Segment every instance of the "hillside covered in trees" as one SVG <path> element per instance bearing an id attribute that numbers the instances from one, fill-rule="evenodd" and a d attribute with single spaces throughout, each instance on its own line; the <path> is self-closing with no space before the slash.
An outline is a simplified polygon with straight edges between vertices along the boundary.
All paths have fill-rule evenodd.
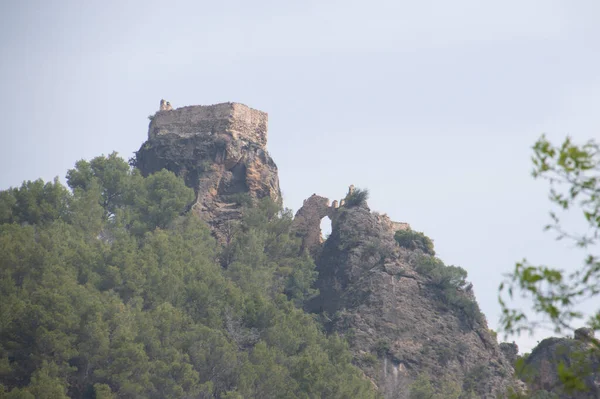
<path id="1" fill-rule="evenodd" d="M 79 161 L 66 175 L 66 184 L 36 180 L 0 192 L 0 398 L 228 398 L 305 398 L 470 399 L 571 397 L 558 368 L 574 359 L 575 349 L 565 355 L 560 348 L 579 348 L 597 344 L 592 330 L 577 330 L 575 340 L 547 341 L 529 356 L 519 357 L 517 345 L 498 342 L 476 300 L 465 269 L 438 259 L 431 238 L 368 208 L 368 191 L 351 185 L 345 197 L 334 201 L 313 193 L 296 213 L 283 208 L 277 166 L 267 151 L 267 114 L 235 102 L 161 110 L 151 116 L 147 140 L 128 163 L 115 154 Z M 578 398 L 595 398 L 599 379 L 595 356 L 582 383 Z M 325 216 L 331 220 L 332 232 L 325 240 L 319 224 Z"/>
<path id="2" fill-rule="evenodd" d="M 114 154 L 80 162 L 67 175 L 68 189 L 59 182 L 33 181 L 0 193 L 0 385 L 0 397 L 13 398 L 211 398 L 298 398 L 319 397 L 342 398 L 376 398 L 373 386 L 352 363 L 346 342 L 335 335 L 326 336 L 312 316 L 302 311 L 301 304 L 314 293 L 310 287 L 315 278 L 314 263 L 308 256 L 299 256 L 299 240 L 290 234 L 291 213 L 266 199 L 247 209 L 229 245 L 218 246 L 205 223 L 186 211 L 195 193 L 172 173 L 164 170 L 146 178 Z"/>

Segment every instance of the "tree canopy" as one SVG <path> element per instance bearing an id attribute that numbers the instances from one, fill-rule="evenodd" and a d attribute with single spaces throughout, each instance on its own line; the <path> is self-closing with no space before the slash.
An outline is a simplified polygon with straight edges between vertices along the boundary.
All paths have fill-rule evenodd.
<path id="1" fill-rule="evenodd" d="M 575 330 L 586 315 L 581 309 L 584 303 L 591 315 L 586 323 L 594 330 L 600 329 L 600 308 L 589 308 L 598 304 L 592 300 L 600 295 L 600 256 L 598 249 L 600 234 L 600 145 L 593 140 L 577 145 L 568 136 L 561 145 L 554 145 L 543 135 L 533 146 L 533 177 L 547 180 L 550 186 L 549 198 L 554 208 L 550 211 L 550 223 L 544 228 L 555 233 L 557 240 L 568 240 L 583 252 L 581 265 L 573 270 L 567 271 L 559 265 L 535 265 L 525 259 L 515 265 L 514 269 L 501 284 L 499 300 L 502 308 L 501 327 L 507 333 L 532 332 L 541 327 L 551 327 L 558 333 Z M 587 390 L 582 378 L 595 370 L 578 361 L 574 367 L 568 367 L 562 363 L 555 366 L 564 390 Z M 574 353 L 569 356 L 587 361 L 600 355 L 600 342 L 591 338 L 588 353 Z M 511 307 L 509 302 L 517 294 L 532 301 L 532 312 Z M 573 214 L 578 215 L 582 232 L 572 231 L 564 226 L 563 217 Z M 523 358 L 517 369 L 522 366 Z"/>
<path id="2" fill-rule="evenodd" d="M 525 260 L 517 263 L 514 270 L 500 286 L 500 300 L 503 310 L 501 323 L 508 333 L 530 331 L 547 322 L 558 332 L 567 329 L 574 330 L 573 323 L 584 316 L 578 305 L 600 294 L 600 254 L 598 254 L 598 241 L 600 237 L 600 145 L 592 140 L 582 145 L 574 144 L 569 137 L 559 146 L 554 145 L 543 136 L 534 145 L 533 163 L 534 167 L 532 174 L 536 178 L 546 179 L 550 185 L 549 199 L 555 208 L 550 213 L 551 222 L 544 228 L 556 233 L 558 240 L 571 240 L 576 246 L 584 251 L 582 265 L 574 271 L 567 273 L 560 266 L 534 265 Z M 532 320 L 523 310 L 510 308 L 506 298 L 512 298 L 517 292 L 533 300 L 533 311 L 543 320 Z M 568 231 L 562 224 L 562 215 L 569 211 L 576 211 L 582 219 L 585 228 L 583 232 Z M 594 313 L 587 323 L 594 329 L 600 328 L 600 309 L 594 309 Z"/>
<path id="3" fill-rule="evenodd" d="M 326 336 L 314 319 L 300 308 L 315 292 L 310 288 L 315 277 L 313 260 L 299 253 L 300 243 L 290 232 L 291 214 L 266 199 L 245 210 L 242 222 L 234 228 L 231 242 L 224 247 L 217 245 L 206 225 L 193 214 L 184 212 L 195 196 L 182 180 L 166 170 L 144 177 L 115 154 L 78 162 L 66 175 L 70 190 L 57 180 L 51 182 L 33 181 L 0 193 L 0 397 L 13 398 L 265 398 L 375 398 L 373 386 L 352 363 L 346 342 L 334 335 Z"/>

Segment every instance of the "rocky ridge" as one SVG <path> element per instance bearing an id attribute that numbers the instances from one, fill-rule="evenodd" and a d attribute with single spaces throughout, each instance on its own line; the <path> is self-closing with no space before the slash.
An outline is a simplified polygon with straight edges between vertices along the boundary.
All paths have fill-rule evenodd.
<path id="1" fill-rule="evenodd" d="M 521 376 L 532 392 L 543 391 L 553 394 L 555 398 L 566 399 L 587 399 L 600 398 L 600 357 L 598 353 L 600 342 L 595 338 L 593 329 L 583 327 L 575 330 L 573 338 L 565 337 L 561 338 L 553 337 L 542 340 L 524 360 L 519 367 Z M 561 363 L 577 372 L 582 373 L 581 378 L 586 389 L 577 392 L 567 391 L 563 388 L 559 375 L 558 367 Z"/>
<path id="2" fill-rule="evenodd" d="M 411 227 L 390 220 L 387 216 L 372 212 L 365 205 L 340 208 L 328 211 L 332 221 L 332 232 L 328 239 L 317 248 L 313 247 L 311 252 L 319 254 L 316 260 L 319 275 L 317 286 L 321 294 L 309 304 L 309 311 L 325 314 L 329 331 L 339 333 L 347 337 L 358 363 L 386 398 L 406 398 L 409 383 L 425 372 L 434 382 L 451 383 L 482 398 L 493 398 L 516 386 L 511 363 L 502 352 L 477 306 L 470 285 L 455 292 L 472 306 L 469 310 L 447 303 L 439 287 L 429 277 L 415 271 L 415 262 L 427 255 L 399 247 L 394 240 L 395 231 Z M 327 199 L 315 196 L 305 202 L 303 208 L 323 204 Z M 314 235 L 306 235 L 306 242 L 314 244 Z M 312 214 L 308 210 L 300 208 L 297 215 Z"/>
<path id="3" fill-rule="evenodd" d="M 446 302 L 444 292 L 430 277 L 416 271 L 418 262 L 429 256 L 421 251 L 402 248 L 395 242 L 394 235 L 397 230 L 410 230 L 409 224 L 391 221 L 387 216 L 372 212 L 365 203 L 358 205 L 345 203 L 354 190 L 352 185 L 345 199 L 331 202 L 326 198 L 313 193 L 297 212 L 293 224 L 294 233 L 302 239 L 303 247 L 314 258 L 319 276 L 316 285 L 321 294 L 309 303 L 307 310 L 320 314 L 328 330 L 346 336 L 357 363 L 386 398 L 406 398 L 410 383 L 420 375 L 428 374 L 436 387 L 447 381 L 482 398 L 494 398 L 515 384 L 512 366 L 491 334 L 469 287 L 455 288 L 452 294 L 461 301 L 463 308 Z M 244 204 L 252 200 L 268 197 L 280 203 L 281 197 L 276 165 L 266 150 L 267 138 L 267 114 L 236 103 L 225 103 L 209 106 L 195 106 L 171 109 L 166 106 L 151 117 L 148 138 L 137 153 L 136 165 L 145 176 L 165 168 L 184 178 L 187 185 L 196 191 L 196 199 L 191 209 L 209 223 L 216 237 L 222 242 L 228 241 L 231 224 L 240 219 Z M 332 219 L 332 233 L 326 241 L 322 236 L 319 223 L 324 216 Z"/>
<path id="4" fill-rule="evenodd" d="M 240 219 L 242 206 L 247 201 L 268 197 L 279 203 L 281 199 L 281 195 L 276 165 L 266 150 L 268 119 L 267 114 L 238 103 L 224 103 L 208 106 L 190 106 L 174 109 L 163 109 L 156 112 L 151 118 L 147 140 L 136 154 L 136 165 L 145 176 L 165 168 L 184 178 L 187 185 L 195 190 L 196 199 L 191 209 L 210 224 L 216 237 L 221 241 L 226 241 L 233 222 Z"/>

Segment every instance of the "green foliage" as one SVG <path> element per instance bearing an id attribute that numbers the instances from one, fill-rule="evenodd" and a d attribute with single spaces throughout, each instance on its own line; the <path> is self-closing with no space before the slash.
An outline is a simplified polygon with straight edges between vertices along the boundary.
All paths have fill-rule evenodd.
<path id="1" fill-rule="evenodd" d="M 353 192 L 348 194 L 345 199 L 345 206 L 348 207 L 362 206 L 368 200 L 369 194 L 368 189 L 362 189 L 356 188 Z"/>
<path id="2" fill-rule="evenodd" d="M 460 386 L 456 382 L 447 380 L 441 381 L 438 388 L 433 385 L 430 376 L 426 373 L 421 373 L 417 378 L 410 386 L 409 399 L 456 399 L 463 398 L 463 392 Z"/>
<path id="3" fill-rule="evenodd" d="M 434 256 L 435 254 L 434 246 L 432 240 L 423 233 L 410 230 L 399 230 L 395 233 L 394 237 L 396 241 L 401 247 L 413 250 L 419 249 L 420 250 L 427 254 Z"/>
<path id="4" fill-rule="evenodd" d="M 498 342 L 498 335 L 496 331 L 492 329 L 489 329 L 488 331 L 490 335 L 495 342 Z"/>
<path id="5" fill-rule="evenodd" d="M 527 382 L 532 380 L 533 374 L 537 371 L 527 366 L 527 360 L 531 353 L 527 352 L 522 355 L 518 355 L 513 366 L 515 371 L 515 375 L 520 379 Z"/>
<path id="6" fill-rule="evenodd" d="M 483 322 L 483 316 L 476 301 L 467 295 L 464 290 L 466 284 L 467 272 L 462 268 L 458 266 L 447 266 L 439 259 L 432 256 L 425 255 L 421 255 L 414 258 L 414 266 L 416 271 L 429 277 L 429 283 L 437 288 L 441 298 L 444 303 L 460 310 L 465 322 L 472 326 L 476 322 Z"/>
<path id="7" fill-rule="evenodd" d="M 550 212 L 550 222 L 544 229 L 555 232 L 557 240 L 570 240 L 576 247 L 584 252 L 582 265 L 575 271 L 567 274 L 562 268 L 545 265 L 532 265 L 525 259 L 515 265 L 514 271 L 506 277 L 499 287 L 499 299 L 502 309 L 501 325 L 506 333 L 532 332 L 549 321 L 550 325 L 558 333 L 568 330 L 574 330 L 574 323 L 583 317 L 583 313 L 577 309 L 577 305 L 596 297 L 600 292 L 600 259 L 596 250 L 600 237 L 600 144 L 592 139 L 581 145 L 574 144 L 568 136 L 560 146 L 555 146 L 544 135 L 533 145 L 533 177 L 545 179 L 550 183 L 549 198 L 555 209 Z M 577 390 L 583 387 L 581 368 L 574 370 L 563 365 L 559 372 L 564 388 Z M 583 233 L 569 231 L 563 227 L 562 216 L 574 210 L 582 217 L 581 221 L 585 228 Z M 541 320 L 531 319 L 523 309 L 510 308 L 508 301 L 517 295 L 532 299 L 532 310 Z M 596 309 L 588 324 L 594 329 L 600 329 L 600 309 Z M 588 354 L 597 356 L 600 351 L 600 343 L 594 340 Z"/>
<path id="8" fill-rule="evenodd" d="M 368 367 L 372 367 L 376 366 L 378 362 L 378 357 L 370 353 L 364 353 L 361 358 L 361 362 L 364 366 Z"/>
<path id="9" fill-rule="evenodd" d="M 263 397 L 300 398 L 317 397 L 340 398 L 375 398 L 373 387 L 353 364 L 346 343 L 336 336 L 326 337 L 312 317 L 301 310 L 304 300 L 315 294 L 311 287 L 315 277 L 314 264 L 308 257 L 298 256 L 300 244 L 290 231 L 291 213 L 266 200 L 247 210 L 241 225 L 233 230 L 229 245 L 219 248 L 206 225 L 192 214 L 183 214 L 194 194 L 175 176 L 165 170 L 145 178 L 115 155 L 78 162 L 68 177 L 72 193 L 58 183 L 33 182 L 0 193 L 0 392 L 0 398 L 44 398 L 89 397 L 102 398 Z M 227 257 L 226 268 L 220 266 Z"/>
<path id="10" fill-rule="evenodd" d="M 551 223 L 546 226 L 546 230 L 555 231 L 558 240 L 569 239 L 587 253 L 580 268 L 571 274 L 564 273 L 561 269 L 544 265 L 536 266 L 530 264 L 525 260 L 516 264 L 515 269 L 500 286 L 500 301 L 503 311 L 501 322 L 506 332 L 510 333 L 534 330 L 540 323 L 530 320 L 524 311 L 510 308 L 503 294 L 507 294 L 510 300 L 517 291 L 533 299 L 533 312 L 548 318 L 557 332 L 567 329 L 572 329 L 572 322 L 582 317 L 581 313 L 574 308 L 575 305 L 596 296 L 600 291 L 600 258 L 593 252 L 600 238 L 600 144 L 592 140 L 582 145 L 575 145 L 569 137 L 559 146 L 555 146 L 543 136 L 533 146 L 534 154 L 532 158 L 534 167 L 532 173 L 534 177 L 548 180 L 550 184 L 549 200 L 555 205 L 556 210 L 550 212 Z M 566 212 L 570 210 L 578 210 L 587 228 L 583 234 L 570 232 L 562 228 L 560 212 Z M 591 326 L 596 329 L 600 328 L 600 309 L 590 321 Z"/>
<path id="11" fill-rule="evenodd" d="M 384 339 L 379 339 L 375 344 L 373 350 L 379 355 L 377 356 L 383 357 L 387 355 L 390 351 L 391 346 L 389 342 L 390 341 L 388 341 Z"/>
<path id="12" fill-rule="evenodd" d="M 127 197 L 127 191 L 130 173 L 130 166 L 122 159 L 114 152 L 107 157 L 100 156 L 95 158 L 90 162 L 83 160 L 78 161 L 75 168 L 67 171 L 67 182 L 70 188 L 74 191 L 88 191 L 93 188 L 96 183 L 100 189 L 100 197 L 99 201 L 108 216 L 114 214 L 119 206 L 123 205 Z"/>
<path id="13" fill-rule="evenodd" d="M 538 390 L 534 392 L 521 393 L 515 392 L 513 390 L 509 390 L 507 397 L 510 399 L 560 399 L 560 396 L 558 394 L 544 390 Z"/>
<path id="14" fill-rule="evenodd" d="M 90 227 L 95 223 L 97 228 L 104 222 L 109 221 L 123 226 L 133 233 L 140 236 L 158 227 L 164 229 L 181 214 L 194 198 L 193 190 L 185 186 L 183 181 L 167 170 L 162 170 L 144 179 L 137 170 L 133 169 L 122 159 L 118 157 L 115 152 L 106 157 L 96 157 L 90 162 L 82 160 L 77 162 L 75 168 L 67 171 L 67 181 L 74 194 L 73 201 L 77 203 L 74 207 L 74 211 L 79 207 L 88 208 L 89 214 L 74 212 L 72 218 L 82 217 L 81 223 Z"/>
<path id="15" fill-rule="evenodd" d="M 432 399 L 437 397 L 436 393 L 429 376 L 424 373 L 419 375 L 415 381 L 412 384 L 410 388 L 409 399 Z"/>
<path id="16" fill-rule="evenodd" d="M 139 233 L 151 230 L 157 227 L 162 229 L 167 228 L 170 224 L 194 198 L 193 190 L 185 186 L 184 182 L 176 177 L 173 173 L 164 169 L 151 175 L 147 178 L 143 179 L 136 173 L 131 176 L 131 184 L 135 189 L 130 195 L 129 201 L 126 204 L 130 206 L 132 219 L 130 222 L 131 226 Z"/>
<path id="17" fill-rule="evenodd" d="M 446 345 L 440 345 L 435 348 L 435 352 L 437 356 L 438 360 L 441 365 L 445 365 L 457 356 L 456 355 L 455 349 L 450 346 Z"/>
<path id="18" fill-rule="evenodd" d="M 483 388 L 482 382 L 488 381 L 491 377 L 490 369 L 483 365 L 473 366 L 465 376 L 463 380 L 463 392 L 471 392 L 481 396 L 485 394 L 482 388 Z"/>
<path id="19" fill-rule="evenodd" d="M 463 268 L 456 266 L 446 266 L 440 259 L 430 256 L 417 256 L 415 263 L 415 267 L 416 271 L 429 277 L 432 284 L 437 286 L 441 289 L 454 288 L 454 289 L 463 288 L 466 284 L 467 273 Z"/>
<path id="20" fill-rule="evenodd" d="M 227 200 L 241 206 L 247 207 L 251 207 L 253 203 L 252 197 L 247 193 L 236 193 L 238 194 L 233 194 L 228 196 Z"/>
<path id="21" fill-rule="evenodd" d="M 312 288 L 316 275 L 314 261 L 306 254 L 300 254 L 301 242 L 290 230 L 293 216 L 291 210 L 281 210 L 278 205 L 266 198 L 259 201 L 256 207 L 247 209 L 243 217 L 241 224 L 233 229 L 228 245 L 223 250 L 221 257 L 222 263 L 227 269 L 227 275 L 244 289 L 260 291 L 266 295 L 283 292 L 299 305 L 304 301 L 316 295 L 317 291 Z"/>
<path id="22" fill-rule="evenodd" d="M 12 188 L 8 190 L 0 192 L 0 223 L 16 223 L 39 224 L 48 223 L 66 216 L 68 207 L 69 195 L 68 190 L 59 183 L 58 178 L 51 183 L 45 183 L 40 179 L 33 181 L 28 181 L 23 183 L 20 188 Z"/>

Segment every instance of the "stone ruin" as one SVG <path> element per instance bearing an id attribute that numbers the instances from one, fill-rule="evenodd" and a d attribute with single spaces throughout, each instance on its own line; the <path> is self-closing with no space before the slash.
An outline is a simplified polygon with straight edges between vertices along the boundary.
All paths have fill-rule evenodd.
<path id="1" fill-rule="evenodd" d="M 328 198 L 314 194 L 303 202 L 303 206 L 297 211 L 294 218 L 292 227 L 298 237 L 302 237 L 302 250 L 306 250 L 313 258 L 317 257 L 322 247 L 324 240 L 321 228 L 321 222 L 324 217 L 329 217 L 332 223 L 333 228 L 339 214 L 346 205 L 346 199 L 355 192 L 355 185 L 350 185 L 346 197 L 339 200 L 334 200 L 331 204 Z M 391 221 L 387 215 L 381 215 L 382 223 L 393 233 L 399 230 L 409 230 L 411 226 L 407 223 Z"/>
<path id="2" fill-rule="evenodd" d="M 161 99 L 159 111 L 152 117 L 148 132 L 148 141 L 142 145 L 136 156 L 136 164 L 145 176 L 165 168 L 184 178 L 187 185 L 195 190 L 197 197 L 191 209 L 209 223 L 218 239 L 226 242 L 232 223 L 241 218 L 240 196 L 247 195 L 251 200 L 269 197 L 280 204 L 281 198 L 277 171 L 277 167 L 266 150 L 268 121 L 268 114 L 242 104 L 230 102 L 205 106 L 187 106 L 174 109 L 168 101 Z M 302 248 L 316 257 L 324 241 L 320 225 L 323 217 L 330 217 L 333 227 L 339 213 L 346 205 L 346 200 L 355 190 L 354 185 L 350 185 L 346 196 L 331 203 L 327 198 L 314 194 L 306 200 L 295 216 L 293 228 L 297 236 L 302 237 Z M 381 219 L 391 231 L 410 228 L 407 223 L 395 223 L 385 216 Z"/>
<path id="3" fill-rule="evenodd" d="M 159 112 L 153 117 L 149 131 L 149 140 L 164 135 L 176 135 L 183 138 L 193 136 L 226 133 L 234 140 L 242 140 L 258 144 L 264 149 L 267 143 L 268 114 L 264 112 L 253 109 L 243 104 L 237 103 L 224 103 L 206 106 L 187 106 L 173 109 L 168 101 L 161 100 Z"/>
<path id="4" fill-rule="evenodd" d="M 574 333 L 574 339 L 585 342 L 590 341 L 595 339 L 595 333 L 593 329 L 588 327 L 582 327 L 580 328 L 575 330 Z"/>
<path id="5" fill-rule="evenodd" d="M 163 99 L 161 99 L 159 109 L 159 111 L 169 111 L 173 110 L 173 108 L 169 102 Z"/>

